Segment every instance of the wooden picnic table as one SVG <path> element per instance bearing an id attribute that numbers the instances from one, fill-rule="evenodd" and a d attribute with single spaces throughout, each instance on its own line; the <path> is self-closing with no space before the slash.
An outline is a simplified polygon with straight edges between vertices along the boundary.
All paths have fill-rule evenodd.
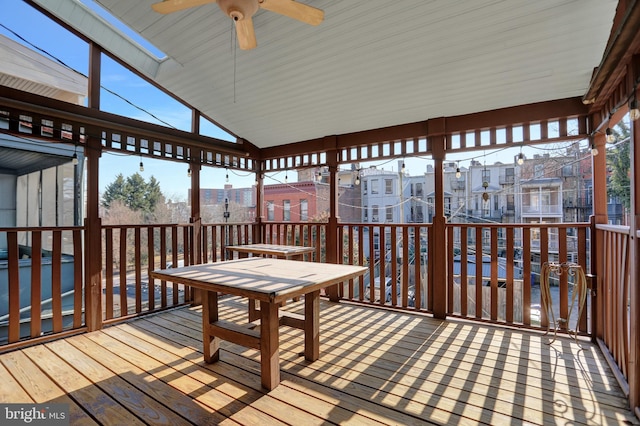
<path id="1" fill-rule="evenodd" d="M 179 283 L 203 290 L 202 305 L 204 361 L 211 364 L 219 359 L 219 343 L 221 339 L 261 351 L 261 382 L 263 387 L 270 390 L 276 387 L 280 381 L 279 356 L 279 325 L 285 325 L 304 330 L 305 338 L 304 356 L 308 361 L 316 361 L 319 357 L 319 323 L 320 289 L 363 275 L 368 268 L 359 266 L 296 261 L 276 258 L 253 257 L 228 261 L 152 271 L 151 278 Z M 218 292 L 246 297 L 260 302 L 260 328 L 251 323 L 242 325 L 218 319 Z M 284 312 L 280 315 L 280 303 L 288 299 L 305 295 L 304 316 Z"/>
<path id="2" fill-rule="evenodd" d="M 315 247 L 272 244 L 247 244 L 245 245 L 239 245 L 227 246 L 226 250 L 230 252 L 236 252 L 240 254 L 266 256 L 272 256 L 287 259 L 297 258 L 302 259 L 304 254 L 309 254 L 315 252 Z"/>

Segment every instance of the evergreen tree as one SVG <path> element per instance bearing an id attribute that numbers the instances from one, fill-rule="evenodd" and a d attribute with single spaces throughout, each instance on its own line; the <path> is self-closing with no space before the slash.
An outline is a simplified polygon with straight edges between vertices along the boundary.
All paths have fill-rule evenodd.
<path id="1" fill-rule="evenodd" d="M 147 183 L 139 173 L 135 173 L 125 179 L 122 174 L 119 174 L 114 181 L 105 188 L 102 204 L 107 209 L 118 201 L 131 210 L 139 212 L 146 216 L 151 215 L 154 211 L 158 202 L 164 199 L 163 195 L 161 192 L 159 182 L 152 176 Z"/>
<path id="2" fill-rule="evenodd" d="M 105 208 L 109 208 L 115 201 L 119 201 L 126 204 L 125 180 L 122 174 L 118 174 L 115 180 L 106 187 L 103 195 L 103 199 L 102 204 Z"/>

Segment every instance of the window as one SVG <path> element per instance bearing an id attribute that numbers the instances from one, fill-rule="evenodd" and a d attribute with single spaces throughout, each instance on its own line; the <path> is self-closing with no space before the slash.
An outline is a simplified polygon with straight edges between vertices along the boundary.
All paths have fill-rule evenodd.
<path id="1" fill-rule="evenodd" d="M 368 191 L 368 182 L 369 181 L 365 180 L 361 183 L 363 183 L 363 194 L 365 194 L 366 195 Z"/>
<path id="2" fill-rule="evenodd" d="M 386 179 L 384 180 L 385 184 L 385 194 L 393 194 L 393 180 L 391 179 Z"/>
<path id="3" fill-rule="evenodd" d="M 515 169 L 513 168 L 506 168 L 505 171 L 505 177 L 504 184 L 514 184 L 515 182 Z"/>
<path id="4" fill-rule="evenodd" d="M 424 221 L 423 206 L 421 205 L 417 205 L 416 208 L 416 222 L 421 223 L 425 222 Z"/>
<path id="5" fill-rule="evenodd" d="M 372 180 L 371 181 L 371 194 L 378 194 L 378 179 L 374 179 Z"/>
<path id="6" fill-rule="evenodd" d="M 393 207 L 389 205 L 387 205 L 386 208 L 386 221 L 389 222 L 393 222 Z"/>
<path id="7" fill-rule="evenodd" d="M 304 200 L 300 200 L 300 220 L 303 221 L 307 221 L 308 219 L 308 202 L 305 198 Z"/>
<path id="8" fill-rule="evenodd" d="M 483 169 L 482 172 L 482 180 L 483 184 L 485 182 L 490 183 L 491 181 L 491 171 L 486 169 Z"/>
<path id="9" fill-rule="evenodd" d="M 283 203 L 283 221 L 290 221 L 290 207 L 291 209 L 290 201 L 288 200 L 284 200 Z"/>
<path id="10" fill-rule="evenodd" d="M 536 164 L 534 167 L 534 176 L 537 177 L 543 177 L 544 173 L 544 165 L 542 164 Z"/>
<path id="11" fill-rule="evenodd" d="M 272 221 L 274 221 L 274 213 L 275 209 L 274 202 L 272 201 L 267 201 L 267 220 Z"/>
<path id="12" fill-rule="evenodd" d="M 365 204 L 365 206 L 363 206 L 363 221 L 366 222 L 368 221 L 368 208 Z"/>
<path id="13" fill-rule="evenodd" d="M 379 216 L 378 207 L 379 206 L 375 205 L 373 206 L 372 207 L 372 222 L 379 222 Z"/>
<path id="14" fill-rule="evenodd" d="M 424 196 L 423 195 L 423 192 L 422 183 L 416 183 L 416 191 L 415 196 L 420 197 Z"/>

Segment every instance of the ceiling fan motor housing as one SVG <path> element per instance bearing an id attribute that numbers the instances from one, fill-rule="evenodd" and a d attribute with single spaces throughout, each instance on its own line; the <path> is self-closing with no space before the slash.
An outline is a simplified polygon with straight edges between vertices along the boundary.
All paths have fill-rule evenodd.
<path id="1" fill-rule="evenodd" d="M 235 21 L 239 21 L 246 18 L 250 18 L 256 13 L 259 8 L 259 4 L 258 0 L 218 0 L 218 4 L 221 10 Z"/>

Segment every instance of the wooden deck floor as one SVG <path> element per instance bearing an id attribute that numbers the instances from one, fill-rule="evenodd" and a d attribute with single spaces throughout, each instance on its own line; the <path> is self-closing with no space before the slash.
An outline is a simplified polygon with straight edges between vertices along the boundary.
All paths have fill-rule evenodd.
<path id="1" fill-rule="evenodd" d="M 428 317 L 323 301 L 321 319 L 321 358 L 312 364 L 302 357 L 302 331 L 281 328 L 282 384 L 268 394 L 260 388 L 259 352 L 223 342 L 220 362 L 206 366 L 202 361 L 199 308 L 183 308 L 135 320 L 99 331 L 0 355 L 0 402 L 69 403 L 72 424 L 132 425 L 137 424 L 230 424 L 257 425 L 282 424 L 304 425 L 327 424 L 580 424 L 603 425 L 638 424 L 603 358 L 594 346 L 584 341 L 582 351 L 574 341 L 561 337 L 549 347 L 547 335 L 451 321 L 442 322 Z M 239 298 L 226 298 L 221 314 L 228 319 L 246 322 L 246 303 Z M 297 310 L 299 305 L 290 305 L 287 309 Z"/>

